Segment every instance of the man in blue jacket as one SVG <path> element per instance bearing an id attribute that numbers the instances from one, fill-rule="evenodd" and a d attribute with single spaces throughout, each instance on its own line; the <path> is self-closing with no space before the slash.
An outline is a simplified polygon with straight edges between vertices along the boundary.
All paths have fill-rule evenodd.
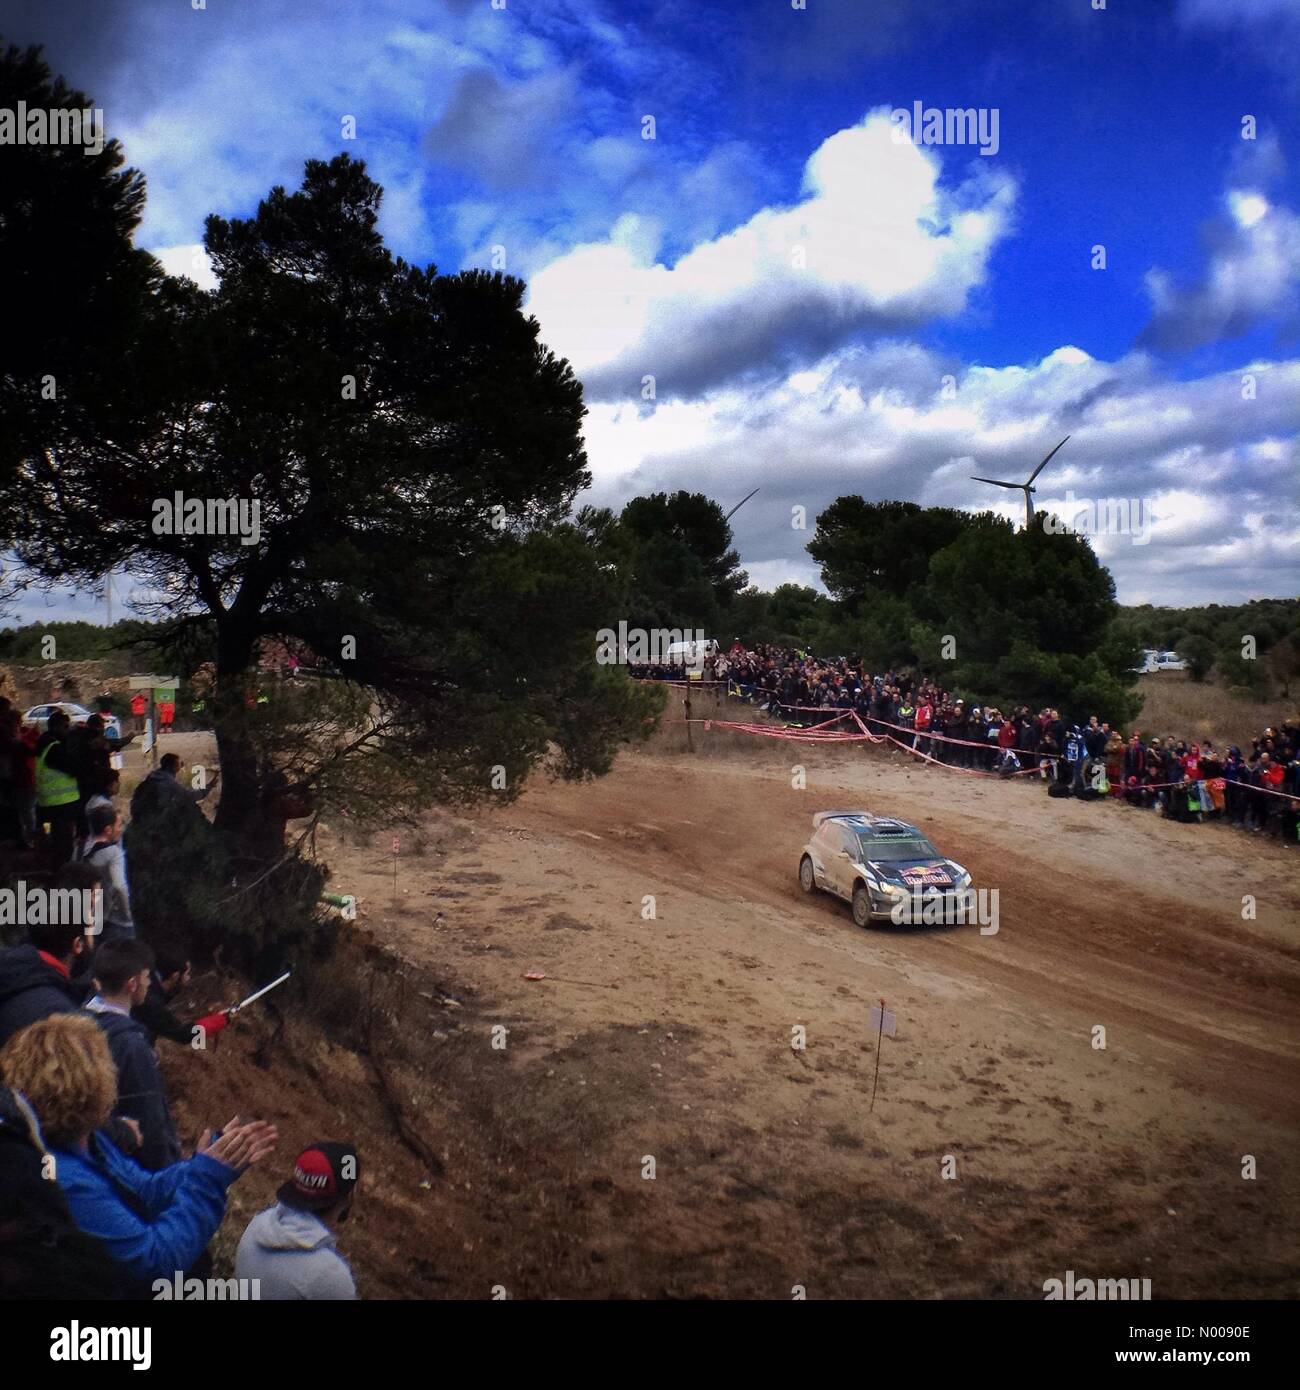
<path id="1" fill-rule="evenodd" d="M 145 1026 L 131 1016 L 131 1011 L 147 998 L 154 963 L 153 953 L 145 943 L 132 937 L 106 941 L 96 952 L 92 967 L 97 992 L 85 1006 L 107 1037 L 118 1077 L 118 1101 L 116 1113 L 136 1120 L 143 1136 L 135 1160 L 146 1169 L 155 1172 L 181 1159 L 181 1147 L 173 1125 L 155 1050 Z"/>

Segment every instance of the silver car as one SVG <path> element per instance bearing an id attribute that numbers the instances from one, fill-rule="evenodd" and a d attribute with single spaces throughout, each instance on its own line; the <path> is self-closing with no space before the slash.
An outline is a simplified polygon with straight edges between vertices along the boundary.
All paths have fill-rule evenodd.
<path id="1" fill-rule="evenodd" d="M 907 914 L 923 900 L 937 902 L 945 921 L 964 921 L 972 877 L 961 865 L 944 857 L 919 828 L 906 822 L 861 811 L 823 811 L 813 815 L 813 835 L 802 851 L 799 866 L 800 885 L 807 894 L 819 890 L 838 896 L 851 904 L 854 923 L 864 928 L 872 922 L 922 920 Z"/>

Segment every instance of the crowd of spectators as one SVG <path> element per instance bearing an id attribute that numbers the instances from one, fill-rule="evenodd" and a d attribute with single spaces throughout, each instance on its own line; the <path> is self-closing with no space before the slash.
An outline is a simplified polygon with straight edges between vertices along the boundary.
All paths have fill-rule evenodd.
<path id="1" fill-rule="evenodd" d="M 822 659 L 797 650 L 766 645 L 749 648 L 737 641 L 692 673 L 664 663 L 630 668 L 635 677 L 656 680 L 694 679 L 725 683 L 728 693 L 788 725 L 808 727 L 852 710 L 872 735 L 892 738 L 928 760 L 961 770 L 1025 776 L 1063 786 L 1089 798 L 1109 797 L 1183 821 L 1220 820 L 1250 832 L 1275 834 L 1297 844 L 1300 833 L 1300 715 L 1263 730 L 1245 749 L 1115 728 L 1093 713 L 1074 723 L 1057 709 L 982 705 L 923 677 L 894 669 L 874 675 L 849 658 Z"/>
<path id="2" fill-rule="evenodd" d="M 175 1001 L 192 976 L 189 952 L 179 936 L 161 932 L 149 941 L 138 935 L 119 805 L 120 775 L 110 764 L 117 747 L 97 714 L 76 727 L 56 711 L 43 732 L 25 729 L 7 701 L 0 698 L 0 838 L 25 903 L 43 893 L 44 910 L 28 915 L 27 940 L 0 950 L 0 1298 L 146 1298 L 213 1277 L 208 1247 L 226 1215 L 226 1191 L 246 1170 L 271 1155 L 279 1139 L 274 1124 L 238 1116 L 200 1136 L 188 1152 L 174 1120 L 157 1048 L 160 1038 L 191 1059 L 205 1053 L 229 1020 L 224 1009 L 190 1021 L 175 1012 Z M 267 1300 L 356 1298 L 351 1271 L 335 1247 L 335 1231 L 351 1209 L 358 1175 L 356 1151 L 348 1144 L 321 1140 L 301 1152 L 274 1202 L 248 1222 L 235 1259 L 235 1278 Z M 162 845 L 183 843 L 205 795 L 179 779 L 179 758 L 168 753 L 136 789 L 130 804 L 131 825 Z M 165 902 L 148 917 L 166 920 Z"/>

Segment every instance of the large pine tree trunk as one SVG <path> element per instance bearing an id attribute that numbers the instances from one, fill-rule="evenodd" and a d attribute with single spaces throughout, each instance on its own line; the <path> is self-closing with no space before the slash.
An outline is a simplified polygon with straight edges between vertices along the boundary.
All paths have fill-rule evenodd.
<path id="1" fill-rule="evenodd" d="M 257 758 L 250 730 L 250 712 L 245 704 L 254 652 L 254 641 L 237 634 L 219 633 L 217 671 L 213 702 L 214 722 L 221 773 L 221 794 L 214 825 L 238 864 L 270 864 L 283 849 L 283 824 L 267 815 Z"/>

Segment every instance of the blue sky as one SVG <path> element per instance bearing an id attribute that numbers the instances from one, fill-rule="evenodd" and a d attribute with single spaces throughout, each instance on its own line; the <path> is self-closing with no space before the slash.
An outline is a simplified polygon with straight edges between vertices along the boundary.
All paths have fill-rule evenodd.
<path id="1" fill-rule="evenodd" d="M 806 0 L 582 0 L 445 0 L 208 0 L 201 11 L 184 0 L 0 0 L 0 34 L 45 44 L 51 65 L 92 95 L 150 185 L 142 241 L 175 273 L 207 275 L 199 243 L 205 214 L 247 215 L 273 183 L 297 184 L 303 159 L 349 150 L 386 186 L 382 228 L 395 252 L 448 270 L 498 261 L 525 278 L 546 341 L 573 361 L 587 389 L 591 501 L 612 505 L 652 488 L 697 487 L 729 505 L 757 485 L 763 490 L 734 521 L 741 557 L 756 583 L 816 580 L 793 509 L 810 518 L 842 491 L 1022 514 L 1013 496 L 969 482 L 969 474 L 1022 477 L 1064 433 L 1072 436 L 1042 480 L 1038 503 L 1063 510 L 1067 499 L 1132 498 L 1154 518 L 1146 537 L 1097 536 L 1123 602 L 1231 602 L 1300 589 L 1300 172 L 1300 85 L 1288 56 L 1300 51 L 1300 0 L 993 0 Z M 917 103 L 997 113 L 998 149 L 900 143 L 888 113 Z M 87 598 L 25 601 L 19 618 L 102 613 Z"/>

